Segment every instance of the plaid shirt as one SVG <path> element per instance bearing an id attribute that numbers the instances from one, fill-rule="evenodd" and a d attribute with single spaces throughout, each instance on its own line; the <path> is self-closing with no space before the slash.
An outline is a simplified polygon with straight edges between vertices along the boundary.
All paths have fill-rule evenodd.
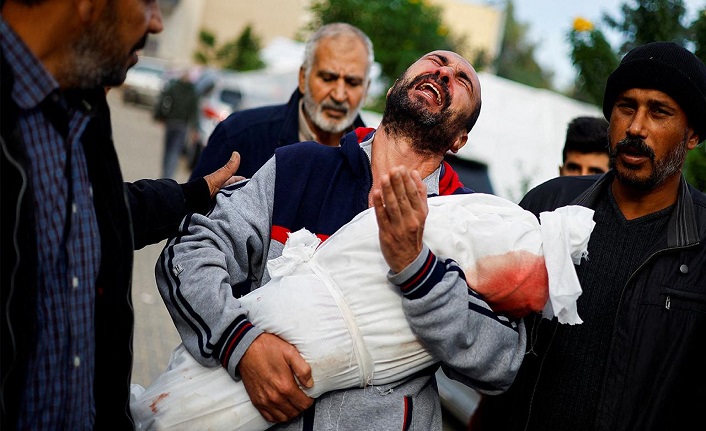
<path id="1" fill-rule="evenodd" d="M 19 108 L 19 127 L 31 162 L 30 177 L 36 214 L 36 237 L 38 254 L 37 343 L 29 362 L 18 428 L 37 430 L 79 430 L 92 429 L 95 416 L 93 393 L 95 344 L 94 335 L 94 313 L 95 285 L 100 262 L 100 240 L 86 163 L 80 138 L 90 119 L 90 106 L 71 107 L 63 97 L 55 80 L 4 21 L 0 19 L 0 45 L 11 69 L 2 73 L 13 73 L 15 81 L 11 96 Z"/>

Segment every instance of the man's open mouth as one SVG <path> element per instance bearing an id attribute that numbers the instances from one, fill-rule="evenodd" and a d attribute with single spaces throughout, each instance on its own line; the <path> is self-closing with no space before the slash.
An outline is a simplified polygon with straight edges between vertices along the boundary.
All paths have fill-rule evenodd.
<path id="1" fill-rule="evenodd" d="M 442 98 L 441 93 L 438 88 L 429 82 L 424 82 L 415 89 L 424 92 L 433 96 L 434 95 L 438 105 L 441 106 L 442 104 Z"/>

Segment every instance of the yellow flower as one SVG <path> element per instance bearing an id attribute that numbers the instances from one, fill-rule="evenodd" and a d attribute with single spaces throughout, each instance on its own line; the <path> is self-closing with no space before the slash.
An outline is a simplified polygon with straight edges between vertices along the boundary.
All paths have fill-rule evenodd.
<path id="1" fill-rule="evenodd" d="M 573 27 L 574 31 L 579 32 L 585 32 L 592 31 L 593 29 L 593 23 L 588 20 L 582 17 L 578 17 L 574 19 Z"/>

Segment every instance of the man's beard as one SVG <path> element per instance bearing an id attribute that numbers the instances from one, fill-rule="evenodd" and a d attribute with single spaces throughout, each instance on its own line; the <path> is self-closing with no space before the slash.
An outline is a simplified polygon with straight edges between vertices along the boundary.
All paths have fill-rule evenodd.
<path id="1" fill-rule="evenodd" d="M 117 86 L 124 82 L 129 63 L 129 57 L 125 57 L 125 49 L 119 41 L 117 28 L 119 24 L 115 8 L 118 1 L 108 2 L 102 15 L 97 22 L 85 30 L 78 41 L 73 46 L 69 58 L 66 63 L 65 77 L 69 87 L 82 88 L 92 88 L 102 86 Z M 138 44 L 144 45 L 146 37 Z"/>
<path id="2" fill-rule="evenodd" d="M 319 104 L 314 100 L 310 89 L 308 77 L 303 98 L 303 105 L 305 111 L 315 126 L 325 132 L 332 133 L 341 133 L 352 125 L 357 115 L 357 110 L 352 110 L 348 102 L 339 103 L 329 98 L 325 99 Z M 337 120 L 327 118 L 323 113 L 323 109 L 335 109 L 345 113 L 343 118 Z"/>
<path id="3" fill-rule="evenodd" d="M 404 76 L 394 85 L 388 96 L 383 116 L 382 126 L 387 133 L 394 136 L 405 136 L 409 138 L 415 151 L 422 153 L 443 154 L 449 149 L 457 137 L 459 130 L 465 127 L 465 119 L 450 109 L 451 100 L 448 85 L 433 74 L 419 76 L 410 82 L 405 80 Z M 409 91 L 425 80 L 436 82 L 443 96 L 444 103 L 439 112 L 430 112 L 423 101 L 410 98 Z"/>
<path id="4" fill-rule="evenodd" d="M 609 162 L 610 166 L 615 172 L 616 177 L 622 182 L 632 187 L 644 190 L 651 190 L 660 185 L 668 178 L 681 170 L 685 160 L 687 152 L 687 133 L 686 131 L 683 140 L 675 147 L 662 159 L 656 161 L 654 152 L 641 138 L 627 138 L 619 142 L 615 147 L 610 150 L 610 158 Z M 628 148 L 630 148 L 632 152 L 649 158 L 653 168 L 651 174 L 646 178 L 641 178 L 636 174 L 631 166 L 623 164 L 618 169 L 616 161 L 617 156 Z"/>

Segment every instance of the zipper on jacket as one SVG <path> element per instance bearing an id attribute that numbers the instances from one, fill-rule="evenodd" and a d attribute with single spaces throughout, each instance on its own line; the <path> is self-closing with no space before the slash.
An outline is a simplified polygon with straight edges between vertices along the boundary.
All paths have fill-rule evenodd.
<path id="1" fill-rule="evenodd" d="M 671 300 L 670 295 L 668 295 L 666 296 L 665 307 L 668 311 L 669 310 L 671 306 Z"/>

